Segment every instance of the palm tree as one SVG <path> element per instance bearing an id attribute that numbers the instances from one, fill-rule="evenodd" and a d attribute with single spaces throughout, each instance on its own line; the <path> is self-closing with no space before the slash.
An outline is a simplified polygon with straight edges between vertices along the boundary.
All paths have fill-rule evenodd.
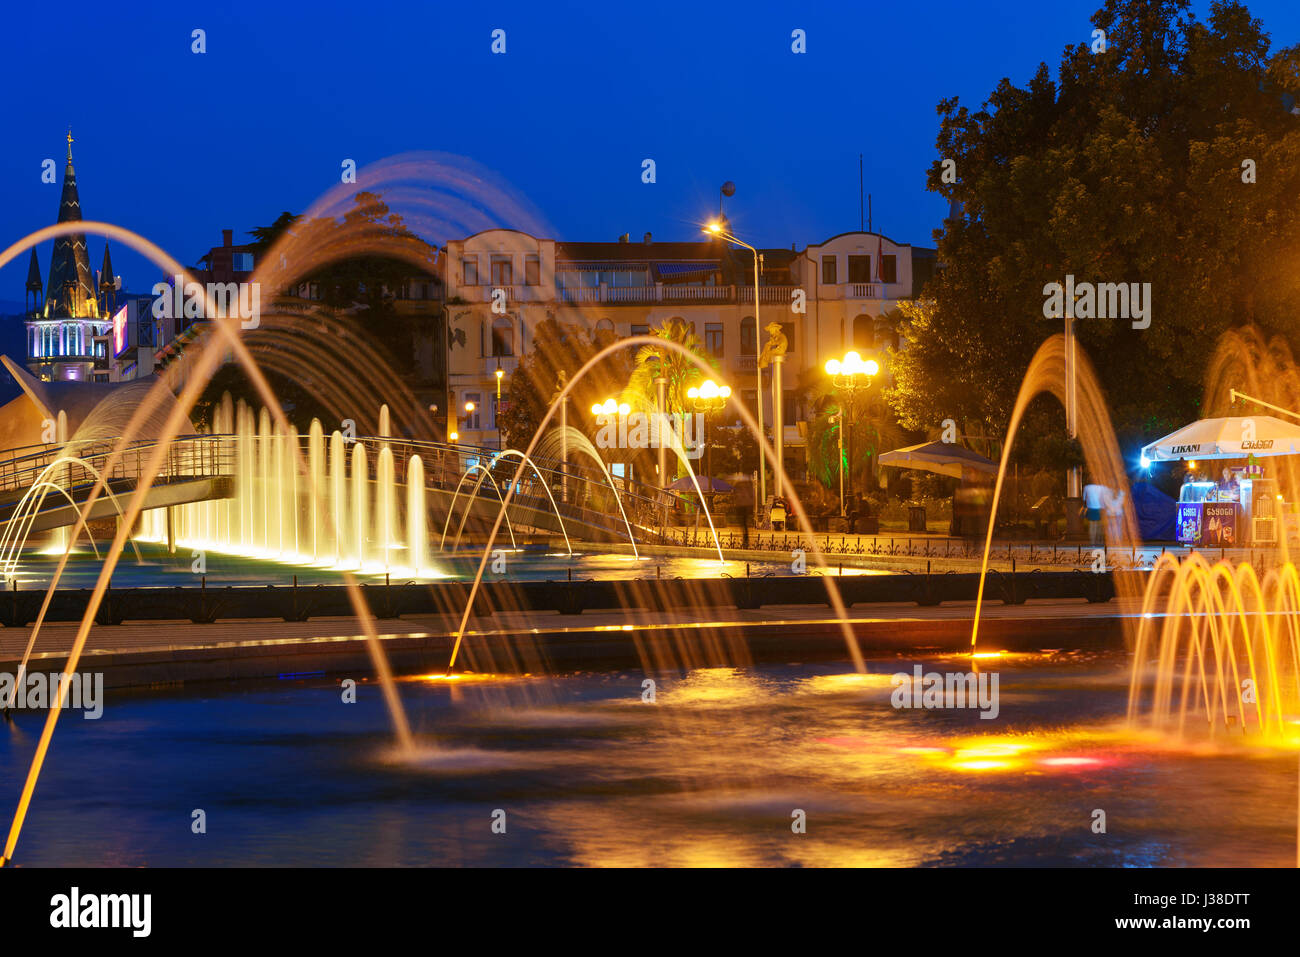
<path id="1" fill-rule="evenodd" d="M 853 457 L 846 464 L 853 491 L 868 492 L 861 477 L 869 472 L 874 475 L 878 472 L 877 459 L 880 454 L 902 444 L 905 439 L 905 434 L 877 388 L 870 389 L 865 396 L 857 395 L 849 404 L 846 397 L 827 383 L 812 388 L 812 408 L 821 410 L 808 424 L 807 444 L 809 471 L 827 487 L 839 491 L 840 422 L 830 422 L 830 416 L 837 413 L 845 404 L 849 407 L 848 428 L 844 436 L 844 455 Z"/>
<path id="2" fill-rule="evenodd" d="M 657 407 L 657 389 L 656 380 L 662 376 L 666 380 L 664 412 L 669 414 L 692 411 L 688 404 L 687 393 L 691 385 L 702 378 L 699 368 L 679 352 L 650 344 L 641 347 L 637 352 L 632 373 L 622 394 L 622 400 L 632 406 L 634 411 L 653 413 Z M 692 323 L 676 317 L 666 320 L 662 325 L 651 329 L 649 334 L 664 340 L 679 344 L 700 358 L 712 368 L 717 368 L 717 360 L 706 353 Z"/>

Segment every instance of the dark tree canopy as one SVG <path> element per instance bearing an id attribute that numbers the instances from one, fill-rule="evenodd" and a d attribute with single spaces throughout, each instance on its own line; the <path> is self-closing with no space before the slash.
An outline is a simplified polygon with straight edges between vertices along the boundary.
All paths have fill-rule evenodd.
<path id="1" fill-rule="evenodd" d="M 1294 340 L 1300 305 L 1300 203 L 1300 118 L 1291 112 L 1300 88 L 1300 47 L 1269 54 L 1269 37 L 1241 3 L 1214 2 L 1207 23 L 1196 20 L 1184 0 L 1108 0 L 1092 21 L 1106 35 L 1104 53 L 1085 43 L 1065 49 L 1055 79 L 1044 63 L 1023 88 L 1004 78 L 981 109 L 971 111 L 955 98 L 939 103 L 938 157 L 929 172 L 928 186 L 961 206 L 937 236 L 941 268 L 928 288 L 933 302 L 904 304 L 906 349 L 894 356 L 891 400 L 905 426 L 934 432 L 944 419 L 985 423 L 994 433 L 1004 431 L 1030 356 L 1063 322 L 1044 317 L 1045 286 L 1072 274 L 1079 283 L 1151 283 L 1151 326 L 1135 330 L 1128 319 L 1077 319 L 1078 342 L 1095 364 L 1121 436 L 1158 434 L 1196 417 L 1208 357 L 1220 332 L 1251 323 Z M 956 181 L 945 182 L 945 160 L 954 160 Z M 1064 421 L 1058 410 L 1045 409 L 1044 416 Z"/>

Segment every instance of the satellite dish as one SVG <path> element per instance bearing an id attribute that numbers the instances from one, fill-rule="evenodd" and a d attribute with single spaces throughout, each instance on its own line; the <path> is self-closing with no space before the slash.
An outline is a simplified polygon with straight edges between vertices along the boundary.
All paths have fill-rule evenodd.
<path id="1" fill-rule="evenodd" d="M 731 181 L 726 181 L 721 187 L 722 194 L 728 197 L 733 196 L 736 190 L 735 184 Z"/>

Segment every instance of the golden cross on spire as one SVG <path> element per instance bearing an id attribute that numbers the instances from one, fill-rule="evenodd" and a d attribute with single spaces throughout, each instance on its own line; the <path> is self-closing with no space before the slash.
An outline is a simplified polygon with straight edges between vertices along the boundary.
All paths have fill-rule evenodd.
<path id="1" fill-rule="evenodd" d="M 69 125 L 67 136 L 67 158 L 70 164 L 72 160 L 72 144 L 74 140 L 71 132 L 71 128 Z"/>

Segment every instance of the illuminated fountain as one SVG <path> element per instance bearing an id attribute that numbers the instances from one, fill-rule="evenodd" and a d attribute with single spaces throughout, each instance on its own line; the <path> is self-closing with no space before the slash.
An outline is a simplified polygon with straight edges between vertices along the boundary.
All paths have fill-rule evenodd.
<path id="1" fill-rule="evenodd" d="M 297 464 L 304 442 L 294 427 L 274 424 L 265 409 L 256 415 L 241 401 L 232 408 L 228 395 L 214 415 L 214 428 L 233 452 L 233 491 L 229 498 L 172 506 L 173 541 L 180 546 L 273 560 L 286 564 L 312 565 L 421 578 L 443 577 L 428 559 L 429 518 L 426 503 L 424 463 L 417 453 L 407 456 L 403 481 L 398 479 L 393 448 L 380 437 L 372 469 L 365 440 L 349 440 L 337 429 L 326 440 L 321 423 L 313 418 L 305 442 L 306 475 L 299 475 Z M 166 509 L 144 511 L 138 539 L 161 543 L 168 541 Z"/>

